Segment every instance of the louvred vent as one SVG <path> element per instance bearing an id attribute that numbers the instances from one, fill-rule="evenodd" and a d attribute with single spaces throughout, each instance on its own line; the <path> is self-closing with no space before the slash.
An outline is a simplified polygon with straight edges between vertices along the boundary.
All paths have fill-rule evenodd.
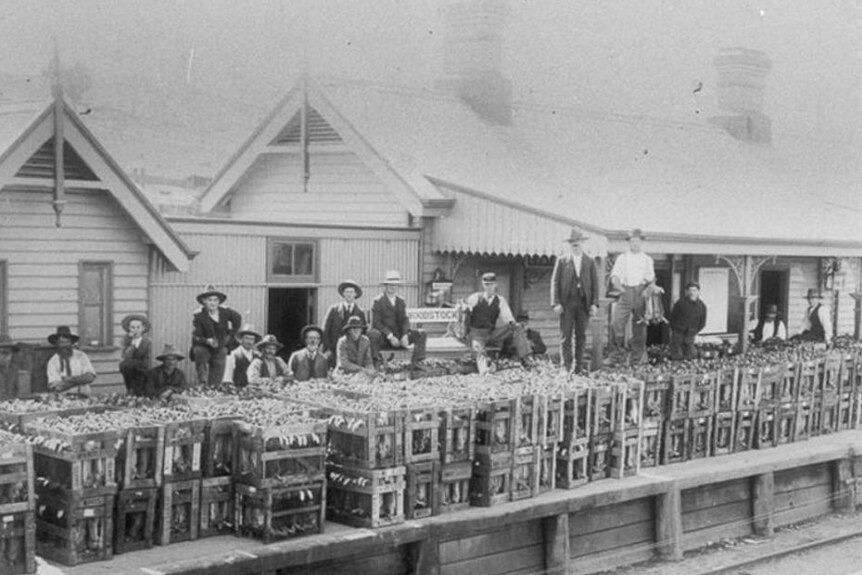
<path id="1" fill-rule="evenodd" d="M 308 143 L 330 144 L 342 143 L 342 139 L 339 135 L 314 108 L 309 107 L 307 112 L 308 130 Z M 298 111 L 274 141 L 273 144 L 299 144 L 301 135 L 301 115 Z"/>
<path id="2" fill-rule="evenodd" d="M 15 176 L 26 178 L 54 178 L 55 174 L 54 149 L 54 139 L 50 138 L 44 145 L 40 147 L 26 163 L 19 170 Z M 94 173 L 67 141 L 63 150 L 64 178 L 71 180 L 100 181 Z"/>

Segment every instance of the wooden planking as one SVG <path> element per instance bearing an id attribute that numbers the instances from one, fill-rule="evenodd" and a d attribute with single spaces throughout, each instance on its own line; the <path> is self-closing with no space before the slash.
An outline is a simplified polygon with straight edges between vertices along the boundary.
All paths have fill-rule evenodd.
<path id="1" fill-rule="evenodd" d="M 586 534 L 613 529 L 636 523 L 653 520 L 653 498 L 642 498 L 622 504 L 618 504 L 608 507 L 594 508 L 570 514 L 569 519 L 569 531 L 572 538 Z"/>
<path id="2" fill-rule="evenodd" d="M 815 485 L 810 487 L 776 495 L 774 500 L 775 508 L 775 525 L 788 525 L 827 514 L 833 511 L 833 495 L 831 486 L 825 485 Z"/>
<path id="3" fill-rule="evenodd" d="M 184 233 L 180 235 L 192 251 L 199 253 L 191 262 L 187 273 L 169 271 L 153 276 L 154 283 L 182 283 L 201 288 L 208 284 L 214 284 L 221 287 L 238 284 L 263 284 L 266 280 L 267 243 L 266 236 L 255 234 L 252 229 L 247 235 L 227 235 L 219 233 L 217 224 L 213 223 L 207 233 Z"/>
<path id="4" fill-rule="evenodd" d="M 356 556 L 345 560 L 314 565 L 296 570 L 285 570 L 284 573 L 301 573 L 305 575 L 340 575 L 346 573 L 363 573 L 385 575 L 407 575 L 409 572 L 403 548 L 399 547 L 387 553 L 369 556 Z"/>
<path id="5" fill-rule="evenodd" d="M 653 520 L 648 520 L 622 526 L 614 529 L 584 534 L 572 537 L 570 541 L 571 558 L 577 559 L 612 550 L 620 550 L 621 553 L 625 553 L 627 549 L 632 549 L 644 546 L 654 547 L 655 541 L 655 530 Z"/>
<path id="6" fill-rule="evenodd" d="M 750 495 L 750 479 L 746 477 L 730 481 L 689 489 L 682 490 L 682 505 L 683 513 L 749 499 Z"/>
<path id="7" fill-rule="evenodd" d="M 568 575 L 583 575 L 595 573 L 605 573 L 616 568 L 643 562 L 654 558 L 655 554 L 654 546 L 649 543 L 623 549 L 618 549 L 579 558 L 575 561 L 570 562 Z"/>
<path id="8" fill-rule="evenodd" d="M 441 565 L 439 571 L 440 575 L 474 575 L 478 573 L 485 575 L 507 575 L 522 572 L 542 572 L 544 567 L 544 548 L 542 544 L 516 548 L 496 554 L 477 558 L 461 562 Z"/>
<path id="9" fill-rule="evenodd" d="M 683 513 L 682 520 L 683 533 L 685 537 L 691 533 L 706 528 L 710 528 L 739 523 L 749 524 L 752 519 L 752 509 L 750 500 L 741 500 Z"/>
<path id="10" fill-rule="evenodd" d="M 817 485 L 830 485 L 831 481 L 831 472 L 828 464 L 821 463 L 782 471 L 775 473 L 774 484 L 774 490 L 776 494 L 791 492 L 799 489 L 803 489 Z"/>
<path id="11" fill-rule="evenodd" d="M 688 551 L 701 548 L 715 543 L 723 539 L 733 539 L 750 535 L 752 531 L 752 527 L 750 522 L 737 522 L 703 529 L 687 533 L 683 536 L 682 545 L 684 551 Z"/>
<path id="12" fill-rule="evenodd" d="M 540 523 L 535 521 L 521 523 L 469 537 L 446 541 L 441 541 L 439 548 L 439 556 L 441 564 L 447 564 L 483 556 L 497 554 L 512 548 L 528 546 L 543 543 L 543 534 Z"/>

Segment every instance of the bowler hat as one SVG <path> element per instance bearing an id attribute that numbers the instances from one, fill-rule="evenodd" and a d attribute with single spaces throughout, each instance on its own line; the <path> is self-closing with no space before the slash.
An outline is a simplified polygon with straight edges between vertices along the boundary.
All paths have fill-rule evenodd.
<path id="1" fill-rule="evenodd" d="M 698 289 L 700 291 L 701 287 L 699 283 L 695 281 L 690 281 L 686 283 L 685 288 L 686 290 L 693 287 Z"/>
<path id="2" fill-rule="evenodd" d="M 160 361 L 164 361 L 169 357 L 175 357 L 179 361 L 186 359 L 173 345 L 169 344 L 165 344 L 163 351 L 160 355 L 156 356 L 156 360 Z"/>
<path id="3" fill-rule="evenodd" d="M 132 321 L 137 320 L 141 322 L 143 326 L 145 333 L 149 331 L 151 327 L 150 323 L 146 316 L 139 314 L 130 314 L 121 319 L 121 325 L 124 331 L 129 332 L 129 326 Z"/>
<path id="4" fill-rule="evenodd" d="M 627 236 L 627 240 L 630 240 L 634 238 L 638 238 L 642 240 L 646 240 L 645 236 L 643 234 L 642 230 L 638 228 L 635 228 L 630 231 Z"/>
<path id="5" fill-rule="evenodd" d="M 357 299 L 361 297 L 362 293 L 362 289 L 359 284 L 352 280 L 343 280 L 338 286 L 337 290 L 339 295 L 343 296 L 343 292 L 347 287 L 351 287 L 355 289 Z"/>
<path id="6" fill-rule="evenodd" d="M 364 321 L 360 317 L 354 316 L 350 316 L 347 322 L 344 326 L 342 331 L 343 333 L 353 328 L 360 328 L 364 329 L 365 327 Z"/>
<path id="7" fill-rule="evenodd" d="M 770 304 L 766 306 L 765 311 L 765 315 L 777 315 L 778 313 L 778 309 L 777 305 L 773 304 Z"/>
<path id="8" fill-rule="evenodd" d="M 19 346 L 14 341 L 8 334 L 2 333 L 0 336 L 0 348 L 11 348 L 13 352 L 17 352 L 19 350 Z"/>
<path id="9" fill-rule="evenodd" d="M 277 339 L 273 334 L 267 334 L 257 343 L 256 348 L 261 349 L 268 346 L 276 346 L 278 350 L 284 347 Z"/>
<path id="10" fill-rule="evenodd" d="M 211 284 L 206 286 L 205 291 L 201 293 L 196 296 L 196 300 L 202 305 L 204 305 L 206 299 L 212 296 L 217 296 L 219 299 L 219 303 L 223 303 L 227 298 L 226 294 L 215 289 L 215 287 Z"/>
<path id="11" fill-rule="evenodd" d="M 61 337 L 69 338 L 73 344 L 80 339 L 78 335 L 72 333 L 69 326 L 58 326 L 55 333 L 49 335 L 47 339 L 52 345 L 56 345 L 57 340 Z"/>
<path id="12" fill-rule="evenodd" d="M 390 270 L 386 272 L 384 279 L 382 283 L 384 284 L 394 284 L 399 285 L 403 283 L 400 271 L 394 270 Z"/>
<path id="13" fill-rule="evenodd" d="M 573 228 L 570 234 L 564 241 L 570 243 L 581 243 L 589 237 L 585 235 L 580 231 Z"/>
<path id="14" fill-rule="evenodd" d="M 496 282 L 497 278 L 496 279 L 496 274 L 493 272 L 487 272 L 482 275 L 482 282 Z"/>
<path id="15" fill-rule="evenodd" d="M 318 333 L 319 336 L 323 337 L 323 330 L 319 327 L 315 325 L 308 325 L 303 327 L 300 333 L 300 340 L 305 341 L 306 336 L 308 333 L 313 331 Z"/>
<path id="16" fill-rule="evenodd" d="M 262 335 L 255 330 L 253 324 L 249 323 L 245 323 L 240 330 L 236 333 L 236 338 L 239 339 L 246 335 L 250 335 L 254 336 L 256 344 L 262 339 Z"/>
<path id="17" fill-rule="evenodd" d="M 824 297 L 823 296 L 819 290 L 815 288 L 809 288 L 807 292 L 806 299 L 821 299 Z"/>

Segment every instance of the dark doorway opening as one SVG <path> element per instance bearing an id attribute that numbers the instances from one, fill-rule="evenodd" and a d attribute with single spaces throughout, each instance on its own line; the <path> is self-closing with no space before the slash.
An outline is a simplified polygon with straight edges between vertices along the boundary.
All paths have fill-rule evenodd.
<path id="1" fill-rule="evenodd" d="M 267 333 L 275 335 L 280 342 L 285 346 L 279 354 L 286 360 L 292 352 L 301 348 L 304 344 L 300 339 L 300 332 L 303 327 L 314 322 L 316 315 L 316 288 L 270 288 L 268 296 Z"/>
<path id="2" fill-rule="evenodd" d="M 655 269 L 656 281 L 657 285 L 663 288 L 665 291 L 662 297 L 662 301 L 665 311 L 665 317 L 669 318 L 671 309 L 672 291 L 672 273 L 670 269 L 660 269 Z M 669 343 L 670 337 L 670 328 L 669 323 L 663 323 L 648 326 L 647 331 L 647 345 L 659 345 Z"/>
<path id="3" fill-rule="evenodd" d="M 758 318 L 763 315 L 763 310 L 769 305 L 776 305 L 778 309 L 779 319 L 786 322 L 789 275 L 789 270 L 762 270 L 760 274 L 760 287 L 758 311 Z"/>

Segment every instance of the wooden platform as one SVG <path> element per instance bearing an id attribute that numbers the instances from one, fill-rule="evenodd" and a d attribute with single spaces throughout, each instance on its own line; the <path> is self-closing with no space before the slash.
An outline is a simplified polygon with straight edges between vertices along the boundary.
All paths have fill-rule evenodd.
<path id="1" fill-rule="evenodd" d="M 142 574 L 226 575 L 290 573 L 423 573 L 439 575 L 551 572 L 587 573 L 657 557 L 677 560 L 685 551 L 722 539 L 755 533 L 769 536 L 774 528 L 836 511 L 852 511 L 857 504 L 856 477 L 862 478 L 862 431 L 846 431 L 801 443 L 653 468 L 633 477 L 600 481 L 570 491 L 554 490 L 538 497 L 491 508 L 476 508 L 381 529 L 355 529 L 327 523 L 323 534 L 270 545 L 225 536 L 154 550 L 134 552 L 108 562 L 61 570 L 70 575 L 105 573 L 121 575 Z"/>

